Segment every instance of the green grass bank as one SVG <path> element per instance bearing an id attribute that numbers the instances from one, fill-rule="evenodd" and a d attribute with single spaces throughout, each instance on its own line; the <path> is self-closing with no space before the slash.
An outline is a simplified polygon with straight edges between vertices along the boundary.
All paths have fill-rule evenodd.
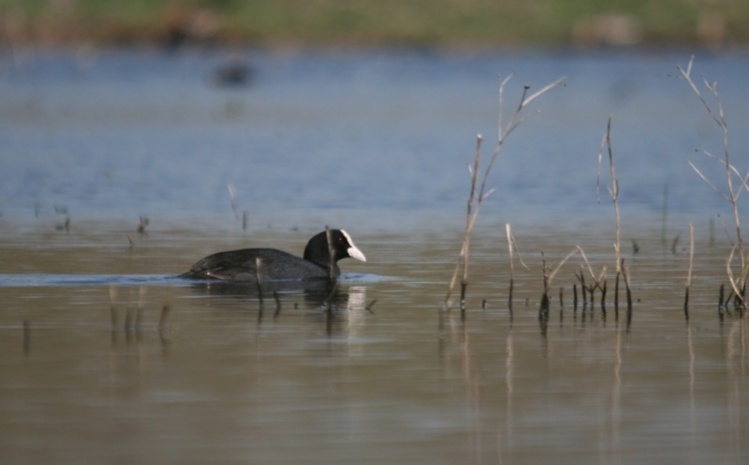
<path id="1" fill-rule="evenodd" d="M 417 46 L 460 47 L 493 46 L 548 46 L 552 47 L 613 45 L 628 46 L 701 46 L 714 48 L 749 45 L 749 2 L 744 0 L 616 0 L 605 2 L 594 0 L 182 0 L 0 0 L 0 38 L 5 43 L 63 44 L 76 43 L 123 44 L 203 42 L 270 45 Z"/>

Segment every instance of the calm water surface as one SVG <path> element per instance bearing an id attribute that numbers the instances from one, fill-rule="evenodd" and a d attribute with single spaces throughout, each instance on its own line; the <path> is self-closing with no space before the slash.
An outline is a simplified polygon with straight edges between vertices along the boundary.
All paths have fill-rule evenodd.
<path id="1" fill-rule="evenodd" d="M 729 247 L 722 231 L 725 203 L 689 171 L 686 159 L 711 167 L 693 148 L 721 151 L 721 139 L 683 82 L 669 75 L 687 56 L 492 54 L 461 56 L 416 53 L 262 52 L 241 54 L 257 71 L 247 88 L 219 89 L 209 83 L 210 71 L 231 54 L 110 51 L 31 53 L 3 56 L 0 85 L 0 455 L 3 463 L 571 463 L 745 463 L 749 455 L 749 346 L 746 318 L 718 317 L 717 300 Z M 347 228 L 370 262 L 342 261 L 345 276 L 334 304 L 326 308 L 317 294 L 289 289 L 260 301 L 254 289 L 194 286 L 172 277 L 209 252 L 247 246 L 273 246 L 299 254 L 307 239 L 326 224 Z M 515 133 L 491 180 L 498 190 L 484 205 L 475 235 L 466 315 L 441 308 L 460 242 L 467 182 L 463 165 L 472 158 L 475 133 L 495 134 L 497 75 L 511 73 L 537 87 L 565 74 L 568 83 L 537 102 L 540 111 Z M 604 308 L 573 303 L 572 287 L 584 261 L 575 255 L 554 277 L 550 321 L 540 325 L 537 308 L 543 287 L 541 252 L 552 267 L 580 244 L 597 275 L 604 265 L 613 286 L 613 211 L 608 200 L 595 201 L 596 156 L 608 114 L 614 114 L 614 142 L 622 193 L 623 245 L 635 299 L 631 322 L 622 304 L 617 313 L 610 288 Z M 747 56 L 698 57 L 698 70 L 721 84 L 739 166 L 747 143 Z M 512 310 L 508 304 L 509 270 L 504 224 L 511 222 L 526 269 L 516 262 Z M 689 321 L 683 311 L 689 223 L 695 224 L 696 251 Z M 151 219 L 145 235 L 137 233 L 138 215 Z M 663 200 L 667 202 L 666 243 L 661 240 Z M 226 183 L 235 187 L 235 215 Z"/>
<path id="2" fill-rule="evenodd" d="M 723 207 L 723 200 L 697 178 L 686 163 L 691 159 L 710 176 L 720 176 L 719 166 L 694 151 L 698 148 L 721 154 L 722 137 L 686 84 L 675 77 L 677 64 L 687 65 L 688 53 L 639 55 L 508 53 L 504 54 L 446 55 L 434 53 L 243 52 L 238 57 L 255 69 L 255 79 L 246 87 L 226 89 L 210 84 L 212 69 L 235 57 L 229 52 L 165 54 L 154 51 L 100 51 L 56 53 L 24 51 L 4 56 L 0 73 L 0 143 L 3 166 L 0 181 L 0 208 L 5 216 L 54 215 L 54 207 L 66 209 L 74 221 L 79 218 L 196 217 L 230 213 L 227 182 L 235 186 L 237 208 L 258 223 L 265 212 L 322 211 L 328 221 L 343 221 L 329 210 L 342 209 L 374 214 L 384 209 L 390 214 L 376 220 L 379 225 L 399 224 L 392 214 L 428 210 L 461 212 L 466 189 L 465 166 L 473 157 L 476 133 L 485 135 L 487 153 L 496 141 L 498 76 L 515 75 L 506 91 L 507 108 L 513 108 L 526 82 L 534 90 L 565 75 L 567 83 L 536 102 L 530 113 L 536 112 L 511 139 L 493 175 L 498 200 L 485 204 L 486 213 L 506 216 L 507 222 L 548 213 L 586 215 L 596 213 L 595 184 L 599 146 L 609 115 L 614 117 L 613 137 L 623 205 L 634 212 L 661 213 L 665 185 L 669 185 L 669 209 L 707 219 Z M 718 81 L 738 160 L 749 141 L 746 77 L 749 73 L 748 55 L 697 56 L 694 74 Z"/>
<path id="3" fill-rule="evenodd" d="M 538 323 L 538 304 L 542 288 L 539 251 L 543 249 L 549 263 L 557 263 L 577 243 L 583 244 L 596 273 L 611 260 L 606 231 L 559 237 L 555 243 L 529 228 L 515 230 L 530 270 L 516 269 L 513 309 L 507 307 L 509 275 L 502 235 L 484 227 L 477 232 L 466 316 L 440 310 L 460 234 L 413 229 L 407 234 L 362 233 L 355 236 L 370 263 L 344 262 L 345 277 L 335 305 L 326 310 L 315 296 L 297 292 L 280 292 L 278 304 L 267 296 L 261 305 L 253 289 L 212 290 L 171 279 L 205 251 L 219 249 L 232 239 L 201 240 L 203 231 L 154 231 L 130 248 L 116 229 L 79 243 L 73 235 L 28 231 L 23 245 L 8 240 L 2 248 L 5 275 L 0 275 L 2 360 L 0 440 L 5 463 L 157 462 L 188 463 L 703 463 L 708 460 L 740 464 L 747 459 L 749 384 L 746 318 L 718 318 L 716 300 L 725 249 L 699 241 L 689 321 L 685 322 L 682 307 L 687 255 L 663 250 L 655 232 L 640 239 L 641 253 L 629 259 L 635 302 L 630 324 L 623 305 L 616 314 L 610 290 L 606 308 L 573 306 L 572 285 L 582 260 L 574 257 L 555 277 L 552 310 L 547 326 Z M 294 252 L 308 233 L 261 229 L 244 242 L 273 241 Z M 157 268 L 170 274 L 144 274 Z M 556 292 L 564 290 L 562 307 Z"/>

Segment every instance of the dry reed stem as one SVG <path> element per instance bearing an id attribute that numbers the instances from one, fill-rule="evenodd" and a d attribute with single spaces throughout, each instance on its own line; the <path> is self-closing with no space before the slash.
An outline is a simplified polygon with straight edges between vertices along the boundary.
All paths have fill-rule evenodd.
<path id="1" fill-rule="evenodd" d="M 580 273 L 575 275 L 580 283 L 581 284 L 583 305 L 585 307 L 588 303 L 588 299 L 587 294 L 590 293 L 590 304 L 592 309 L 594 302 L 594 294 L 596 289 L 599 289 L 603 292 L 605 288 L 605 282 L 607 274 L 607 269 L 605 265 L 602 268 L 600 274 L 596 276 L 588 260 L 582 247 L 578 246 L 576 248 L 580 253 L 593 281 L 592 285 L 586 285 L 584 277 L 583 267 L 582 263 Z"/>
<path id="2" fill-rule="evenodd" d="M 229 194 L 231 206 L 233 212 L 235 216 L 235 219 L 239 220 L 240 219 L 236 197 L 236 190 L 233 184 L 230 181 L 227 185 L 227 189 Z"/>
<path id="3" fill-rule="evenodd" d="M 542 260 L 543 284 L 543 291 L 539 313 L 539 318 L 544 319 L 548 319 L 550 300 L 549 294 L 552 281 L 556 274 L 561 268 L 570 258 L 582 249 L 578 247 L 567 254 L 554 269 L 550 271 L 543 252 L 541 252 Z M 562 305 L 562 291 L 560 287 L 560 305 Z"/>
<path id="4" fill-rule="evenodd" d="M 606 131 L 603 137 L 598 157 L 598 174 L 596 184 L 597 196 L 600 203 L 600 173 L 604 149 L 607 153 L 609 162 L 611 184 L 608 189 L 614 207 L 615 217 L 615 240 L 614 247 L 615 251 L 616 269 L 617 274 L 621 273 L 619 266 L 621 255 L 620 224 L 620 215 L 618 202 L 619 192 L 619 188 L 618 179 L 616 175 L 611 138 L 611 133 L 612 117 L 609 115 Z"/>
<path id="5" fill-rule="evenodd" d="M 328 279 L 331 286 L 335 284 L 337 280 L 335 272 L 335 250 L 333 244 L 332 233 L 329 227 L 326 224 L 325 228 L 326 238 L 329 257 L 328 268 Z"/>
<path id="6" fill-rule="evenodd" d="M 614 206 L 615 214 L 615 257 L 617 265 L 616 269 L 617 273 L 621 272 L 620 264 L 621 256 L 620 212 L 618 203 L 619 191 L 619 185 L 615 170 L 611 138 L 611 128 L 612 118 L 609 116 L 607 127 L 606 136 L 610 169 L 611 184 L 610 191 L 611 198 Z"/>
<path id="7" fill-rule="evenodd" d="M 462 245 L 457 263 L 448 287 L 444 303 L 445 307 L 450 309 L 452 305 L 451 297 L 459 274 L 462 274 L 461 285 L 461 308 L 464 309 L 465 294 L 468 283 L 468 269 L 470 246 L 470 236 L 479 214 L 481 203 L 493 193 L 494 189 L 486 190 L 488 178 L 494 164 L 501 152 L 505 142 L 510 134 L 529 117 L 522 111 L 531 103 L 546 92 L 563 83 L 565 78 L 561 78 L 545 86 L 533 94 L 528 95 L 529 85 L 524 85 L 520 100 L 517 107 L 511 114 L 506 125 L 504 121 L 504 90 L 512 75 L 501 80 L 499 87 L 498 124 L 497 128 L 498 140 L 491 157 L 484 171 L 480 174 L 481 145 L 483 138 L 482 134 L 477 134 L 476 149 L 473 166 L 468 168 L 471 178 L 471 187 L 467 204 L 466 226 Z M 477 193 L 476 189 L 480 175 L 481 179 L 480 186 Z"/>
<path id="8" fill-rule="evenodd" d="M 575 275 L 580 283 L 581 285 L 581 290 L 583 307 L 584 309 L 587 304 L 587 288 L 585 284 L 584 273 L 583 274 L 582 264 L 581 267 L 579 275 L 576 273 Z"/>
<path id="9" fill-rule="evenodd" d="M 330 290 L 323 302 L 329 313 L 331 310 L 331 304 L 335 295 L 338 285 L 338 280 L 335 271 L 335 250 L 333 245 L 332 232 L 330 228 L 326 224 L 325 228 L 326 238 L 329 256 L 328 271 L 328 283 Z"/>
<path id="10" fill-rule="evenodd" d="M 543 288 L 543 293 L 540 304 L 539 311 L 539 320 L 543 321 L 547 321 L 549 317 L 550 302 L 549 293 L 549 271 L 547 263 L 543 251 L 541 252 L 542 262 Z"/>
<path id="11" fill-rule="evenodd" d="M 614 207 L 615 221 L 615 241 L 614 245 L 615 253 L 616 273 L 614 297 L 615 314 L 618 318 L 619 276 L 623 275 L 626 288 L 628 305 L 628 322 L 631 321 L 631 291 L 629 279 L 623 267 L 623 260 L 621 256 L 621 230 L 620 211 L 618 202 L 619 194 L 619 183 L 616 175 L 611 136 L 612 117 L 609 116 L 606 129 L 598 156 L 598 166 L 597 193 L 600 188 L 600 173 L 603 155 L 604 146 L 607 152 L 609 163 L 610 178 L 611 184 L 608 190 Z"/>
<path id="12" fill-rule="evenodd" d="M 632 299 L 630 283 L 629 275 L 625 266 L 624 265 L 624 261 L 623 259 L 619 266 L 622 271 L 622 275 L 624 279 L 627 299 L 627 328 L 629 329 L 631 324 L 632 316 Z"/>
<path id="13" fill-rule="evenodd" d="M 749 172 L 743 177 L 731 162 L 729 139 L 729 130 L 721 99 L 717 89 L 717 82 L 710 83 L 703 76 L 702 83 L 705 88 L 712 96 L 713 102 L 709 102 L 693 79 L 691 74 L 695 56 L 691 56 L 686 69 L 677 64 L 677 69 L 702 104 L 707 113 L 721 130 L 723 142 L 723 157 L 719 158 L 703 150 L 699 151 L 709 158 L 720 161 L 725 170 L 725 177 L 727 192 L 723 194 L 691 161 L 689 164 L 702 180 L 731 203 L 736 234 L 734 245 L 729 256 L 727 267 L 729 282 L 742 307 L 747 307 L 744 292 L 747 279 L 749 275 L 749 268 L 744 251 L 738 200 L 742 190 L 749 190 L 747 183 Z M 738 255 L 740 273 L 739 277 L 735 277 L 731 269 L 731 265 L 734 255 Z M 740 184 L 739 188 L 734 188 L 734 177 L 738 178 Z"/>
<path id="14" fill-rule="evenodd" d="M 570 252 L 569 252 L 552 271 L 549 275 L 549 282 L 551 282 L 557 273 L 564 264 L 573 256 L 577 253 L 580 252 L 584 257 L 584 253 L 581 247 L 578 246 Z M 587 258 L 584 259 L 587 264 Z M 591 272 L 592 274 L 592 269 Z"/>
<path id="15" fill-rule="evenodd" d="M 258 292 L 259 305 L 262 307 L 263 305 L 263 298 L 261 282 L 261 271 L 260 273 L 262 261 L 260 257 L 256 257 L 256 267 L 255 272 L 257 292 Z"/>
<path id="16" fill-rule="evenodd" d="M 577 288 L 576 284 L 573 284 L 573 310 L 575 311 L 577 310 L 578 302 L 578 295 Z"/>
<path id="17" fill-rule="evenodd" d="M 508 307 L 512 313 L 512 306 L 514 286 L 514 264 L 513 262 L 514 240 L 513 236 L 511 232 L 511 227 L 508 222 L 505 226 L 507 238 L 508 246 L 508 253 L 510 273 L 510 279 L 508 299 Z"/>
<path id="18" fill-rule="evenodd" d="M 664 249 L 667 242 L 668 205 L 669 191 L 669 183 L 664 183 L 663 200 L 662 212 L 661 225 L 661 244 Z"/>
<path id="19" fill-rule="evenodd" d="M 689 258 L 687 280 L 686 278 L 685 288 L 684 313 L 687 320 L 689 319 L 688 307 L 689 303 L 689 294 L 691 285 L 692 277 L 693 266 L 694 248 L 694 228 L 692 223 L 689 224 L 690 239 Z"/>
<path id="20" fill-rule="evenodd" d="M 727 275 L 732 286 L 733 292 L 738 298 L 741 298 L 742 293 L 737 289 L 736 284 L 736 280 L 734 277 L 733 271 L 731 265 L 733 259 L 738 247 L 738 244 L 734 244 L 731 249 L 727 258 L 726 263 L 726 267 Z"/>
<path id="21" fill-rule="evenodd" d="M 513 261 L 514 249 L 515 249 L 514 244 L 514 238 L 511 231 L 511 225 L 507 222 L 505 226 L 506 232 L 508 249 L 508 253 L 510 274 L 510 280 L 512 281 L 514 277 L 514 265 Z"/>
<path id="22" fill-rule="evenodd" d="M 681 234 L 677 234 L 672 241 L 671 246 L 671 252 L 673 255 L 677 255 L 678 251 L 678 245 L 681 238 L 680 235 Z"/>
<path id="23" fill-rule="evenodd" d="M 515 238 L 511 230 L 511 226 L 508 222 L 505 226 L 508 244 L 509 261 L 510 271 L 510 280 L 508 300 L 508 306 L 512 312 L 512 307 L 514 284 L 514 254 L 517 253 L 520 264 L 527 270 L 529 270 L 528 266 L 525 264 L 520 256 Z"/>
<path id="24" fill-rule="evenodd" d="M 276 314 L 281 311 L 282 306 L 281 302 L 280 297 L 277 291 L 274 290 L 273 292 L 273 296 L 276 304 Z"/>
<path id="25" fill-rule="evenodd" d="M 336 280 L 330 287 L 330 289 L 327 295 L 323 301 L 322 305 L 326 310 L 328 312 L 332 312 L 332 308 L 337 291 L 338 290 L 339 282 Z"/>
<path id="26" fill-rule="evenodd" d="M 606 279 L 607 273 L 607 269 L 605 265 L 602 268 L 600 274 L 596 276 L 588 259 L 584 251 L 581 246 L 576 246 L 576 250 L 579 251 L 587 268 L 590 275 L 593 280 L 594 284 L 588 288 L 593 290 L 600 286 L 600 283 Z M 580 279 L 583 286 L 584 286 L 584 280 Z M 580 278 L 582 278 L 582 264 Z"/>
<path id="27" fill-rule="evenodd" d="M 514 276 L 514 255 L 517 254 L 518 260 L 525 270 L 529 270 L 529 268 L 522 259 L 520 255 L 514 235 L 511 230 L 511 226 L 508 222 L 505 226 L 508 244 L 509 260 L 510 270 L 510 274 L 511 280 Z"/>

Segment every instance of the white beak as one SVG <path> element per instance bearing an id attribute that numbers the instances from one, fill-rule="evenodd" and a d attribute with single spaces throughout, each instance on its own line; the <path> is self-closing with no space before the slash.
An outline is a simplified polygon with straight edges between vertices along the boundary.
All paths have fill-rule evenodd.
<path id="1" fill-rule="evenodd" d="M 366 257 L 357 247 L 352 244 L 350 245 L 352 245 L 347 251 L 348 255 L 353 258 L 363 262 L 367 261 Z"/>
<path id="2" fill-rule="evenodd" d="M 347 250 L 348 255 L 352 258 L 356 259 L 365 263 L 367 260 L 365 256 L 355 245 L 351 237 L 345 230 L 341 230 L 342 233 L 346 238 L 350 246 Z"/>

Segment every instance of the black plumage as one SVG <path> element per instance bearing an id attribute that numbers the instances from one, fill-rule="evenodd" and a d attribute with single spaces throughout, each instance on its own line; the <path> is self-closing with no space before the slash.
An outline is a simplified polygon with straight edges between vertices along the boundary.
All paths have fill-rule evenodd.
<path id="1" fill-rule="evenodd" d="M 324 230 L 310 239 L 301 258 L 280 250 L 268 248 L 250 248 L 216 253 L 208 256 L 195 263 L 189 270 L 178 277 L 187 279 L 216 280 L 235 282 L 256 282 L 259 275 L 260 281 L 271 281 L 292 280 L 296 281 L 327 278 L 329 274 L 331 253 L 328 244 L 327 234 Z M 336 261 L 350 257 L 366 262 L 364 254 L 354 245 L 353 241 L 345 230 L 330 230 L 331 245 L 333 250 L 333 272 L 337 277 L 341 273 Z"/>

